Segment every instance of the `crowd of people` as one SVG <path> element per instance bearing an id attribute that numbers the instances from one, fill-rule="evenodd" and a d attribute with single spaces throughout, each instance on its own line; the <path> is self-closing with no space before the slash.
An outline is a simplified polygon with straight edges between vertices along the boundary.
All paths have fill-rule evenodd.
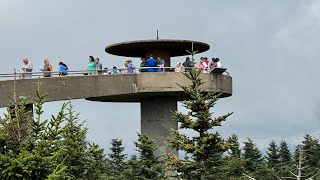
<path id="1" fill-rule="evenodd" d="M 131 74 L 141 72 L 139 73 L 148 72 L 163 72 L 167 71 L 182 72 L 187 71 L 193 68 L 197 68 L 200 72 L 206 73 L 211 71 L 216 68 L 222 68 L 222 65 L 218 58 L 212 58 L 212 61 L 210 63 L 207 57 L 201 57 L 200 61 L 197 65 L 196 62 L 191 60 L 190 57 L 186 57 L 186 60 L 182 63 L 178 61 L 175 68 L 166 67 L 166 61 L 159 56 L 156 58 L 151 54 L 148 59 L 141 58 L 141 63 L 139 68 L 136 68 L 133 64 L 132 60 L 125 60 L 123 67 L 119 69 L 115 66 L 110 70 L 107 68 L 103 68 L 99 58 L 94 58 L 93 56 L 89 56 L 88 59 L 87 69 L 85 75 L 93 75 L 124 74 Z M 18 72 L 21 76 L 21 78 L 32 78 L 33 65 L 27 58 L 23 58 L 23 65 Z M 44 63 L 40 70 L 43 71 L 43 77 L 52 77 L 53 68 L 46 57 L 43 62 Z M 64 76 L 68 75 L 68 67 L 64 62 L 59 62 L 59 76 Z"/>
<path id="2" fill-rule="evenodd" d="M 215 58 L 213 57 L 211 62 L 210 63 L 207 57 L 202 57 L 200 58 L 200 62 L 196 65 L 194 61 L 193 61 L 188 57 L 187 57 L 184 63 L 178 62 L 175 68 L 175 72 L 180 72 L 187 71 L 191 69 L 196 67 L 197 69 L 204 73 L 210 72 L 216 68 L 223 68 L 221 63 L 219 59 L 220 58 Z"/>

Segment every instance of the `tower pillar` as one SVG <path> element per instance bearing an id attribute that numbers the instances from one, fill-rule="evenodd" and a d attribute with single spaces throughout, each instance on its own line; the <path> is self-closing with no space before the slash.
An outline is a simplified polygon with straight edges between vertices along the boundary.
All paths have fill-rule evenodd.
<path id="1" fill-rule="evenodd" d="M 178 122 L 173 119 L 173 113 L 171 112 L 177 111 L 177 98 L 169 96 L 163 97 L 147 97 L 142 99 L 141 104 L 141 133 L 146 135 L 155 140 L 157 151 L 156 150 L 157 155 L 161 155 L 167 153 L 172 153 L 178 155 L 178 152 L 172 149 L 168 145 L 166 139 L 170 137 L 173 129 L 178 130 Z"/>

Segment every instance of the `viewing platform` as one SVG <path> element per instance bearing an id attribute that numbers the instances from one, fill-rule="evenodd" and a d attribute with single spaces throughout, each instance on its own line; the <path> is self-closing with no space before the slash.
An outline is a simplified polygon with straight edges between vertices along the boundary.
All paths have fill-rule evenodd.
<path id="1" fill-rule="evenodd" d="M 172 112 L 177 111 L 177 102 L 182 101 L 187 99 L 186 95 L 180 86 L 187 86 L 192 82 L 181 73 L 174 72 L 170 72 L 171 57 L 189 55 L 189 52 L 194 50 L 198 53 L 204 52 L 210 49 L 209 45 L 203 42 L 186 40 L 154 39 L 152 40 L 144 40 L 123 42 L 110 45 L 105 48 L 106 52 L 114 55 L 130 57 L 136 57 L 148 59 L 150 57 L 158 57 L 165 61 L 165 67 L 159 67 L 167 70 L 164 72 L 147 72 L 131 74 L 103 75 L 83 75 L 84 72 L 71 72 L 76 74 L 66 76 L 45 78 L 28 79 L 6 80 L 0 81 L 0 107 L 4 107 L 10 104 L 13 98 L 14 88 L 18 100 L 27 99 L 30 104 L 29 107 L 32 111 L 32 104 L 36 97 L 36 92 L 39 86 L 42 93 L 47 93 L 46 102 L 77 99 L 84 99 L 92 101 L 109 102 L 127 102 L 140 103 L 141 123 L 141 133 L 145 134 L 154 140 L 157 149 L 156 153 L 159 155 L 166 153 L 172 153 L 178 155 L 178 152 L 168 146 L 166 139 L 172 136 L 172 129 L 178 129 L 178 122 L 174 120 Z M 222 68 L 218 68 L 210 73 L 201 73 L 201 77 L 204 83 L 201 88 L 207 93 L 212 92 L 219 94 L 223 97 L 228 97 L 232 95 L 232 77 L 224 73 L 226 69 Z M 149 69 L 156 68 L 157 63 L 153 63 Z M 2 74 L 3 77 L 11 77 L 6 75 Z M 185 68 L 193 68 L 191 65 Z M 154 62 L 155 59 L 149 59 Z"/>
<path id="2" fill-rule="evenodd" d="M 112 102 L 140 102 L 144 98 L 152 96 L 167 96 L 176 97 L 178 102 L 179 101 L 185 100 L 185 95 L 182 89 L 176 84 L 183 85 L 188 85 L 189 81 L 182 73 L 169 72 L 155 73 L 148 73 L 134 74 L 104 75 L 80 76 L 69 76 L 45 78 L 23 79 L 16 79 L 16 94 L 19 96 L 18 99 L 27 98 L 28 102 L 33 103 L 33 101 L 36 97 L 36 91 L 39 85 L 41 92 L 47 93 L 46 102 L 77 99 L 85 99 L 93 101 Z M 222 93 L 222 97 L 227 97 L 232 95 L 232 78 L 227 75 L 212 73 L 202 73 L 201 77 L 204 81 L 203 89 L 208 92 L 213 92 Z M 13 98 L 14 86 L 14 80 L 4 80 L 0 82 L 0 107 L 4 107 L 10 104 L 10 102 Z"/>

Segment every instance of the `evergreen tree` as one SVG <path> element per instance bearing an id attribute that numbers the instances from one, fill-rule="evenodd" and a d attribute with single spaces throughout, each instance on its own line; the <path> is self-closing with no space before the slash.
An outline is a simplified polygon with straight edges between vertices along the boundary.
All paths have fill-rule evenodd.
<path id="1" fill-rule="evenodd" d="M 228 152 L 230 156 L 230 157 L 234 157 L 239 158 L 241 157 L 241 151 L 240 144 L 238 138 L 239 137 L 235 134 L 231 135 L 228 139 L 228 143 L 230 144 L 230 148 Z"/>
<path id="2" fill-rule="evenodd" d="M 26 111 L 26 105 L 27 103 L 24 99 L 21 104 L 13 106 L 15 108 L 9 107 L 7 108 L 7 112 L 1 120 L 1 124 L 0 128 L 6 137 L 5 147 L 3 152 L 0 155 L 0 179 L 42 179 L 58 177 L 62 180 L 70 177 L 64 173 L 65 168 L 64 164 L 64 158 L 58 158 L 61 154 L 63 147 L 57 146 L 54 150 L 52 142 L 57 140 L 59 133 L 52 133 L 50 124 L 47 124 L 48 121 L 40 122 L 40 118 L 42 113 L 42 100 L 46 95 L 41 95 L 39 91 L 37 91 L 38 99 L 35 100 L 35 110 L 36 118 L 30 119 L 30 111 Z M 63 110 L 62 109 L 57 117 L 52 116 L 51 123 L 59 126 L 64 116 Z M 18 146 L 14 149 L 13 145 Z"/>
<path id="3" fill-rule="evenodd" d="M 105 179 L 102 173 L 97 173 L 98 171 L 105 172 L 105 159 L 101 150 L 97 145 L 95 149 L 90 148 L 86 139 L 86 135 L 87 129 L 83 127 L 82 123 L 79 123 L 77 117 L 71 109 L 71 103 L 64 103 L 57 116 L 52 116 L 50 120 L 42 120 L 41 116 L 43 112 L 42 107 L 44 101 L 45 95 L 41 95 L 39 89 L 37 92 L 38 98 L 34 101 L 35 112 L 35 116 L 30 116 L 30 111 L 26 111 L 25 107 L 27 103 L 25 100 L 20 104 L 13 107 L 8 107 L 8 111 L 0 121 L 0 179 L 35 179 L 39 180 L 44 179 L 56 180 L 73 179 L 90 179 L 87 173 L 91 173 L 95 179 Z M 91 157 L 95 155 L 99 155 L 97 159 Z"/>
<path id="4" fill-rule="evenodd" d="M 206 177 L 211 175 L 209 174 L 212 168 L 210 159 L 215 159 L 217 155 L 224 153 L 229 147 L 229 143 L 221 137 L 220 132 L 212 132 L 213 128 L 217 126 L 221 126 L 221 122 L 226 120 L 232 113 L 214 118 L 212 118 L 212 112 L 209 111 L 219 99 L 219 95 L 212 93 L 208 93 L 202 88 L 203 82 L 201 78 L 201 72 L 197 70 L 191 70 L 183 74 L 191 81 L 190 86 L 180 86 L 186 94 L 187 100 L 183 102 L 183 106 L 190 111 L 186 114 L 179 112 L 175 112 L 174 117 L 180 124 L 179 129 L 185 129 L 192 130 L 198 134 L 192 137 L 188 137 L 187 135 L 183 134 L 176 130 L 173 133 L 173 137 L 168 140 L 171 147 L 177 150 L 181 150 L 191 155 L 193 162 L 191 163 L 182 163 L 182 161 L 176 165 L 177 171 L 183 176 L 187 176 L 190 172 L 186 172 L 184 166 L 190 167 L 190 164 L 193 164 L 193 173 L 196 179 L 206 179 Z M 191 52 L 193 61 L 193 55 L 197 52 Z"/>
<path id="5" fill-rule="evenodd" d="M 19 153 L 21 149 L 25 148 L 28 143 L 28 139 L 30 138 L 32 122 L 29 119 L 29 114 L 32 112 L 26 110 L 27 102 L 24 98 L 20 104 L 15 104 L 7 107 L 7 112 L 9 113 L 4 114 L 4 118 L 0 120 L 0 125 L 3 129 L 3 132 L 6 140 L 5 143 L 6 151 L 11 151 L 15 153 Z"/>
<path id="6" fill-rule="evenodd" d="M 293 169 L 293 164 L 292 157 L 291 153 L 289 149 L 286 141 L 282 140 L 280 143 L 279 152 L 279 168 L 278 173 L 277 173 L 279 177 L 290 177 L 291 175 L 290 171 L 294 170 Z"/>
<path id="7" fill-rule="evenodd" d="M 154 140 L 153 140 L 146 135 L 144 134 L 138 134 L 138 139 L 136 143 L 135 141 L 135 146 L 136 146 L 140 156 L 139 163 L 140 167 L 139 168 L 139 174 L 141 179 L 146 179 L 144 180 L 151 179 L 160 179 L 164 178 L 164 167 L 162 162 L 155 154 L 156 149 Z"/>
<path id="8" fill-rule="evenodd" d="M 245 168 L 249 173 L 254 174 L 260 171 L 263 166 L 263 164 L 262 166 L 263 160 L 262 155 L 260 151 L 256 146 L 252 140 L 248 138 L 248 140 L 244 142 L 243 152 L 243 156 L 245 161 Z"/>
<path id="9" fill-rule="evenodd" d="M 225 167 L 225 177 L 231 179 L 241 178 L 244 172 L 244 160 L 241 156 L 241 151 L 240 144 L 238 140 L 238 136 L 235 134 L 234 134 L 228 138 L 228 141 L 230 145 L 230 149 L 228 152 L 228 157 L 227 155 L 224 159 Z"/>
<path id="10" fill-rule="evenodd" d="M 275 141 L 273 139 L 269 144 L 269 145 L 266 158 L 268 167 L 271 168 L 277 168 L 279 165 L 279 157 L 280 159 L 279 153 L 279 149 Z"/>
<path id="11" fill-rule="evenodd" d="M 79 117 L 78 119 L 79 114 L 75 114 L 73 107 L 69 101 L 66 110 L 68 111 L 67 115 L 65 118 L 66 125 L 62 128 L 62 146 L 64 146 L 65 147 L 64 152 L 66 154 L 62 155 L 66 157 L 65 163 L 67 167 L 66 171 L 76 179 L 83 179 L 85 176 L 86 171 L 85 167 L 86 163 L 86 153 L 88 146 L 88 141 L 86 140 L 87 128 L 84 127 L 83 123 L 79 122 Z"/>
<path id="12" fill-rule="evenodd" d="M 292 156 L 290 151 L 288 147 L 288 145 L 286 141 L 282 140 L 280 143 L 279 154 L 279 162 L 281 165 L 290 164 L 292 163 Z"/>
<path id="13" fill-rule="evenodd" d="M 136 155 L 132 155 L 130 159 L 126 162 L 126 170 L 125 168 L 121 177 L 123 177 L 123 179 L 138 180 L 142 179 L 141 176 L 141 168 L 140 163 Z"/>
<path id="14" fill-rule="evenodd" d="M 111 175 L 116 178 L 119 178 L 125 168 L 125 162 L 126 154 L 123 154 L 124 149 L 125 149 L 122 145 L 122 140 L 114 139 L 112 139 L 111 143 L 112 147 L 110 148 L 111 152 L 109 155 L 110 164 L 112 169 L 112 171 Z"/>
<path id="15" fill-rule="evenodd" d="M 5 130 L 2 128 L 0 128 L 0 154 L 3 154 L 5 152 L 6 148 L 6 137 Z"/>
<path id="16" fill-rule="evenodd" d="M 89 180 L 106 179 L 110 178 L 108 176 L 108 174 L 111 174 L 111 170 L 112 170 L 111 166 L 107 163 L 107 160 L 104 153 L 104 149 L 100 147 L 97 144 L 93 143 L 89 143 L 89 147 L 86 153 L 86 171 L 84 179 Z"/>
<path id="17" fill-rule="evenodd" d="M 291 176 L 288 178 L 295 178 L 298 180 L 303 179 L 301 178 L 307 179 L 311 179 L 311 180 L 318 175 L 318 172 L 313 174 L 312 175 L 309 171 L 310 174 L 307 174 L 306 171 L 310 167 L 306 166 L 305 155 L 305 151 L 304 153 L 303 149 L 302 145 L 297 145 L 296 149 L 295 150 L 295 161 L 296 163 L 294 167 L 296 167 L 291 171 L 290 172 Z M 318 179 L 319 179 L 319 177 L 315 178 Z"/>
<path id="18" fill-rule="evenodd" d="M 302 154 L 302 162 L 303 172 L 302 170 L 303 175 L 308 176 L 306 177 L 312 176 L 315 174 L 319 172 L 320 166 L 320 145 L 318 139 L 313 138 L 311 135 L 307 134 L 304 136 L 304 140 L 302 142 L 302 150 L 301 148 Z M 296 162 L 298 163 L 299 158 L 296 158 Z M 299 157 L 299 154 L 296 154 L 296 157 Z M 295 151 L 298 152 L 300 151 Z"/>

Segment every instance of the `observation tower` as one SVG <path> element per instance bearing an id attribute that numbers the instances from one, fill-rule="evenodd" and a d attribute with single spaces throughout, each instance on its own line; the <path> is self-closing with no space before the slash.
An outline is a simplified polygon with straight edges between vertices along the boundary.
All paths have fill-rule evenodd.
<path id="1" fill-rule="evenodd" d="M 29 104 L 28 109 L 32 110 L 32 104 L 37 96 L 36 92 L 39 86 L 41 91 L 47 93 L 46 102 L 77 99 L 84 99 L 92 101 L 109 102 L 127 102 L 140 103 L 141 107 L 141 133 L 146 134 L 155 140 L 158 154 L 162 154 L 167 152 L 178 153 L 167 146 L 166 139 L 171 136 L 172 129 L 178 129 L 178 124 L 173 118 L 172 112 L 177 111 L 177 102 L 185 100 L 186 96 L 183 90 L 177 84 L 184 86 L 190 85 L 190 81 L 182 73 L 168 72 L 155 72 L 151 73 L 146 72 L 135 74 L 101 75 L 85 76 L 81 75 L 33 79 L 5 80 L 0 82 L 0 107 L 5 107 L 12 102 L 12 92 L 16 92 L 19 96 L 26 98 Z M 156 39 L 154 40 L 147 40 L 123 42 L 110 45 L 105 48 L 106 52 L 114 55 L 130 57 L 144 57 L 147 59 L 151 53 L 155 57 L 159 56 L 165 60 L 168 67 L 171 64 L 170 57 L 189 55 L 187 50 L 191 51 L 193 44 L 193 49 L 199 53 L 209 50 L 210 46 L 202 42 L 187 40 Z M 221 93 L 224 98 L 232 95 L 232 77 L 218 72 L 216 73 L 202 73 L 201 77 L 204 83 L 201 87 L 207 92 L 212 92 Z M 123 128 L 123 133 L 127 130 Z"/>
<path id="2" fill-rule="evenodd" d="M 144 72 L 146 85 L 150 90 L 133 95 L 127 94 L 125 100 L 131 102 L 140 102 L 141 106 L 141 133 L 147 134 L 147 135 L 155 140 L 157 145 L 158 153 L 172 152 L 177 153 L 167 146 L 166 140 L 171 134 L 171 129 L 178 129 L 178 123 L 173 118 L 172 112 L 177 111 L 177 101 L 182 101 L 186 99 L 185 95 L 183 91 L 173 91 L 169 87 L 175 86 L 175 83 L 184 84 L 188 84 L 188 80 L 180 76 L 178 81 L 176 76 L 171 76 L 176 72 L 156 73 L 150 73 Z M 156 58 L 158 56 L 165 60 L 167 67 L 170 67 L 171 63 L 170 58 L 173 57 L 190 55 L 187 50 L 191 53 L 192 49 L 200 53 L 204 52 L 210 49 L 210 46 L 206 43 L 197 41 L 185 40 L 161 39 L 157 39 L 151 40 L 142 40 L 122 42 L 110 45 L 104 49 L 107 53 L 119 56 L 144 58 L 147 60 L 151 54 Z M 232 95 L 232 81 L 231 77 L 220 74 L 216 75 L 208 73 L 209 74 L 204 74 L 208 88 L 205 89 L 209 92 L 216 91 L 222 94 L 223 98 Z M 88 100 L 104 101 L 106 99 L 100 98 L 92 98 Z M 148 87 L 148 84 L 151 85 L 155 84 L 157 88 L 156 88 Z"/>

